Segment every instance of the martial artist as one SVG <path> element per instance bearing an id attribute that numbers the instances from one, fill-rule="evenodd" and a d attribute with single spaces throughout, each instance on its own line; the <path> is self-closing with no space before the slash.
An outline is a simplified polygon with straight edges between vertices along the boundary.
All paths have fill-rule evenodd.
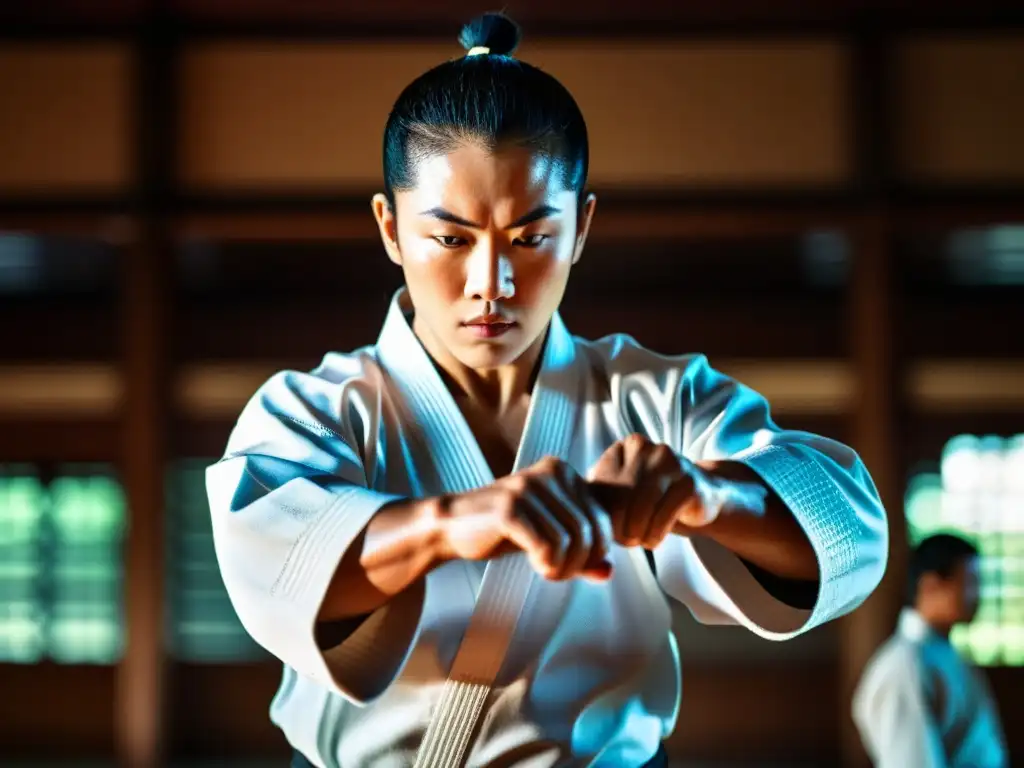
<path id="1" fill-rule="evenodd" d="M 908 605 L 901 614 L 895 634 L 876 652 L 863 674 L 853 701 L 853 715 L 867 750 L 878 768 L 1008 768 L 1009 759 L 997 709 L 984 675 L 959 655 L 947 639 L 954 625 L 971 622 L 978 608 L 980 592 L 980 563 L 977 549 L 964 539 L 948 534 L 939 534 L 921 541 L 910 557 Z"/>
<path id="2" fill-rule="evenodd" d="M 296 751 L 295 765 L 366 767 L 588 766 L 623 768 L 665 765 L 663 742 L 675 725 L 681 694 L 680 668 L 667 597 L 681 602 L 702 622 L 740 624 L 764 638 L 783 641 L 855 609 L 875 588 L 885 568 L 887 521 L 871 478 L 854 451 L 830 439 L 777 427 L 762 396 L 717 371 L 700 354 L 669 356 L 647 350 L 625 335 L 590 341 L 571 336 L 557 311 L 573 267 L 582 256 L 596 201 L 586 190 L 589 151 L 586 124 L 574 99 L 555 78 L 512 57 L 519 29 L 503 15 L 485 15 L 466 26 L 460 39 L 469 53 L 422 74 L 399 95 L 384 132 L 384 190 L 372 202 L 386 253 L 405 275 L 374 346 L 328 354 L 313 372 L 283 371 L 265 384 L 242 412 L 222 460 L 207 472 L 216 547 L 225 584 L 246 631 L 284 663 L 284 677 L 270 714 Z"/>

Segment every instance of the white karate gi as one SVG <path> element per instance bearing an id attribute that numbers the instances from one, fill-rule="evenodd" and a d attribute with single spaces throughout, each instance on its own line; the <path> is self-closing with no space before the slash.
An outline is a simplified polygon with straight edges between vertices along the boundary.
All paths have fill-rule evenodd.
<path id="1" fill-rule="evenodd" d="M 996 706 L 983 675 L 962 658 L 946 639 L 936 634 L 916 612 L 908 608 L 902 612 L 896 633 L 879 649 L 866 668 L 853 700 L 853 717 L 869 754 L 878 768 L 1009 768 L 1009 758 Z"/>
<path id="2" fill-rule="evenodd" d="M 784 640 L 855 609 L 879 583 L 887 558 L 887 521 L 870 477 L 854 452 L 832 440 L 777 428 L 764 398 L 710 368 L 704 356 L 662 357 L 622 335 L 589 342 L 570 336 L 557 314 L 552 321 L 518 456 L 517 468 L 554 454 L 585 474 L 606 448 L 629 432 L 640 432 L 693 459 L 730 458 L 748 464 L 778 493 L 805 529 L 820 563 L 820 589 L 812 610 L 796 609 L 770 595 L 738 557 L 707 539 L 672 536 L 655 551 L 657 580 L 643 560 L 616 546 L 610 583 L 533 581 L 524 611 L 484 710 L 467 766 L 586 766 L 622 768 L 644 764 L 674 727 L 681 696 L 680 665 L 665 594 L 683 602 L 702 623 L 738 623 L 767 639 Z M 345 550 L 381 506 L 393 499 L 465 491 L 494 479 L 460 411 L 410 327 L 407 292 L 397 293 L 377 344 L 345 354 L 328 354 L 313 373 L 282 372 L 266 383 L 243 410 L 222 460 L 207 471 L 217 556 L 230 597 L 248 633 L 286 665 L 270 715 L 295 747 L 319 766 L 394 768 L 411 765 L 474 606 L 485 563 L 450 562 L 428 574 L 424 591 L 411 590 L 378 610 L 337 647 L 319 648 L 312 631 L 323 595 Z"/>

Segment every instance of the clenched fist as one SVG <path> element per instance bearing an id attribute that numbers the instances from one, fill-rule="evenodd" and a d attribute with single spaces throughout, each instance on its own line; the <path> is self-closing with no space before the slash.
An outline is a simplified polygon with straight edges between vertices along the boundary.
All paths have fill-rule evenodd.
<path id="1" fill-rule="evenodd" d="M 470 492 L 442 498 L 435 525 L 440 534 L 441 548 L 444 559 L 487 560 L 515 550 L 525 553 L 535 571 L 547 579 L 562 580 L 578 576 L 604 581 L 611 576 L 610 552 L 613 532 L 609 515 L 593 497 L 586 482 L 566 462 L 553 458 L 547 458 L 526 469 L 499 479 L 492 484 Z"/>
<path id="2" fill-rule="evenodd" d="M 587 479 L 596 486 L 616 486 L 605 493 L 596 492 L 610 509 L 615 540 L 624 546 L 642 546 L 649 549 L 655 548 L 679 525 L 689 528 L 700 528 L 713 522 L 721 508 L 716 487 L 699 466 L 677 455 L 667 446 L 651 442 L 642 435 L 633 434 L 611 445 L 589 471 Z"/>

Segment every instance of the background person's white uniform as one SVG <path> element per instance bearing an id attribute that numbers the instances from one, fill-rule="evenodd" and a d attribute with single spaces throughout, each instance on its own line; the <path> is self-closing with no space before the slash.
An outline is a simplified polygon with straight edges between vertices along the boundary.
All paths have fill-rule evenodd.
<path id="1" fill-rule="evenodd" d="M 1009 768 L 1009 759 L 998 713 L 984 676 L 958 654 L 946 639 L 935 633 L 918 613 L 908 607 L 902 612 L 896 633 L 878 650 L 866 669 L 853 699 L 853 716 L 865 745 L 877 768 Z"/>
<path id="2" fill-rule="evenodd" d="M 855 453 L 834 441 L 775 427 L 763 397 L 712 370 L 702 356 L 658 356 L 621 335 L 592 343 L 573 338 L 554 316 L 520 449 L 520 467 L 551 454 L 565 459 L 582 475 L 615 440 L 636 431 L 693 459 L 734 458 L 756 470 L 792 510 L 814 546 L 820 568 L 820 590 L 812 609 L 800 610 L 773 598 L 738 558 L 710 540 L 672 536 L 656 550 L 657 583 L 649 567 L 618 546 L 613 553 L 615 576 L 607 583 L 535 581 L 484 714 L 467 765 L 636 766 L 648 760 L 675 725 L 682 687 L 665 593 L 685 603 L 701 622 L 741 624 L 767 639 L 784 640 L 856 608 L 879 582 L 886 562 L 888 527 L 875 488 Z M 319 766 L 411 766 L 474 605 L 485 564 L 455 561 L 430 572 L 423 592 L 410 591 L 377 611 L 337 647 L 320 649 L 312 631 L 323 595 L 345 550 L 377 510 L 392 499 L 468 490 L 494 479 L 465 421 L 410 326 L 404 290 L 395 299 L 377 345 L 347 354 L 330 354 L 313 373 L 280 373 L 263 386 L 242 413 L 223 460 L 207 471 L 217 553 L 229 594 L 248 632 L 287 666 L 271 715 L 293 745 Z"/>

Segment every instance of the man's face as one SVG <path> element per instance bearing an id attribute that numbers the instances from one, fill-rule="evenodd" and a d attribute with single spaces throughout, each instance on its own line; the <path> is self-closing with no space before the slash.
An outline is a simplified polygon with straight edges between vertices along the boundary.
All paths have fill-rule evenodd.
<path id="1" fill-rule="evenodd" d="M 563 169 L 549 157 L 518 147 L 491 149 L 469 142 L 446 154 L 422 158 L 417 162 L 415 187 L 395 193 L 395 212 L 375 198 L 375 209 L 388 255 L 401 266 L 415 311 L 414 329 L 432 354 L 446 353 L 466 367 L 482 371 L 512 364 L 542 337 L 563 296 L 572 265 L 579 259 L 593 207 L 591 200 L 580 210 L 576 192 L 565 187 Z"/>
<path id="2" fill-rule="evenodd" d="M 930 618 L 948 627 L 971 622 L 977 613 L 980 600 L 980 559 L 976 556 L 961 558 L 948 577 L 944 578 L 937 573 L 927 573 L 922 579 L 920 596 L 923 601 L 924 610 Z"/>

